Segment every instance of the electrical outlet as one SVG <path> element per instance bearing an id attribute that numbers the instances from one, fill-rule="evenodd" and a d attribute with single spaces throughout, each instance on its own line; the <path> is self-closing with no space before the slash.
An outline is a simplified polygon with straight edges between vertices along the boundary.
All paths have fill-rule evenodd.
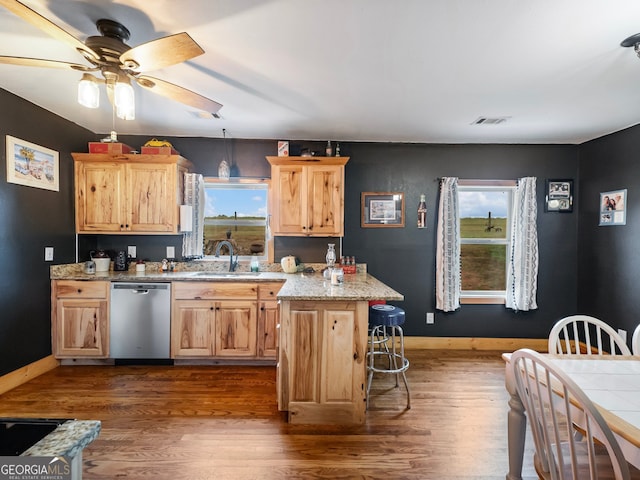
<path id="1" fill-rule="evenodd" d="M 137 258 L 137 250 L 136 246 L 128 246 L 128 255 L 133 258 Z"/>
<path id="2" fill-rule="evenodd" d="M 173 246 L 167 246 L 166 249 L 166 258 L 169 259 L 175 259 L 175 247 Z"/>
<path id="3" fill-rule="evenodd" d="M 54 257 L 54 247 L 45 247 L 45 261 L 53 261 Z"/>
<path id="4" fill-rule="evenodd" d="M 434 313 L 432 312 L 427 312 L 426 315 L 426 324 L 434 324 Z"/>
<path id="5" fill-rule="evenodd" d="M 626 343 L 627 340 L 627 331 L 622 329 L 618 329 L 618 333 Z"/>

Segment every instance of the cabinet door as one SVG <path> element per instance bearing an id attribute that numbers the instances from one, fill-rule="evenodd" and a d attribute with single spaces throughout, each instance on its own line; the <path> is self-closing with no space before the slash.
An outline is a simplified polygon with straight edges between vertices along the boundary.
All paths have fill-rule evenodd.
<path id="1" fill-rule="evenodd" d="M 108 356 L 108 304 L 106 299 L 58 299 L 56 303 L 56 312 L 55 353 L 56 357 L 85 357 L 104 358 Z"/>
<path id="2" fill-rule="evenodd" d="M 76 227 L 78 232 L 119 232 L 126 229 L 127 225 L 123 217 L 124 211 L 124 171 L 121 164 L 105 162 L 75 162 L 76 212 Z"/>
<path id="3" fill-rule="evenodd" d="M 214 301 L 196 300 L 180 300 L 174 302 L 171 330 L 171 358 L 183 357 L 204 356 L 209 357 L 214 355 L 215 344 L 214 340 L 216 307 Z"/>
<path id="4" fill-rule="evenodd" d="M 127 183 L 127 222 L 129 226 L 128 230 L 135 232 L 177 232 L 176 166 L 169 164 L 137 164 L 133 163 L 126 165 Z"/>
<path id="5" fill-rule="evenodd" d="M 277 353 L 278 339 L 279 310 L 277 301 L 260 301 L 259 306 L 258 331 L 258 351 L 257 353 L 259 358 L 272 359 L 276 359 Z"/>
<path id="6" fill-rule="evenodd" d="M 217 302 L 216 306 L 215 345 L 215 355 L 221 357 L 254 357 L 256 353 L 257 306 L 255 301 L 225 301 Z"/>
<path id="7" fill-rule="evenodd" d="M 307 208 L 306 179 L 304 172 L 306 167 L 298 165 L 280 166 L 281 165 L 272 167 L 272 181 L 274 209 L 274 234 L 307 234 Z"/>
<path id="8" fill-rule="evenodd" d="M 279 354 L 278 400 L 280 409 L 289 411 L 289 420 L 293 423 L 363 423 L 365 418 L 366 344 L 368 303 L 364 302 L 283 302 L 281 318 L 282 341 Z"/>
<path id="9" fill-rule="evenodd" d="M 327 165 L 325 166 L 307 166 L 307 204 L 309 208 L 307 215 L 307 233 L 311 235 L 334 236 L 343 236 L 343 212 L 344 208 L 343 189 L 344 166 Z"/>

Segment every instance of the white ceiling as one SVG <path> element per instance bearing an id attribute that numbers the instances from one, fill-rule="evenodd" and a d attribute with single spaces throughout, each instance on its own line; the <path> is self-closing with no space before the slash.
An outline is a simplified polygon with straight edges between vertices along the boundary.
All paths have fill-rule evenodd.
<path id="1" fill-rule="evenodd" d="M 94 21 L 106 17 L 123 23 L 131 32 L 130 47 L 167 35 L 187 31 L 207 52 L 189 62 L 146 73 L 180 85 L 222 103 L 221 119 L 200 119 L 191 108 L 136 87 L 136 121 L 116 121 L 115 130 L 124 135 L 221 137 L 223 127 L 230 137 L 243 138 L 446 143 L 579 143 L 640 123 L 640 60 L 631 48 L 620 47 L 621 40 L 640 31 L 640 0 L 150 0 L 23 0 L 25 4 L 84 41 L 88 35 L 98 35 Z M 99 134 L 112 130 L 112 114 L 104 92 L 98 111 L 78 106 L 75 95 L 80 72 L 0 64 L 1 87 Z M 52 38 L 0 6 L 0 55 L 33 57 L 84 63 L 83 58 L 67 44 Z M 501 125 L 470 125 L 479 117 L 510 117 Z"/>

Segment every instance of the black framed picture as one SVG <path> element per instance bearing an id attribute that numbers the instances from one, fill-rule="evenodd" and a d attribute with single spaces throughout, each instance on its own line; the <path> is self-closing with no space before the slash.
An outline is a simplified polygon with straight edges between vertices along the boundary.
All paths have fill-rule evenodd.
<path id="1" fill-rule="evenodd" d="M 573 179 L 547 179 L 546 182 L 545 205 L 545 212 L 550 212 L 567 213 L 573 211 Z"/>
<path id="2" fill-rule="evenodd" d="M 399 192 L 361 192 L 362 209 L 361 220 L 361 227 L 404 227 L 404 195 Z"/>

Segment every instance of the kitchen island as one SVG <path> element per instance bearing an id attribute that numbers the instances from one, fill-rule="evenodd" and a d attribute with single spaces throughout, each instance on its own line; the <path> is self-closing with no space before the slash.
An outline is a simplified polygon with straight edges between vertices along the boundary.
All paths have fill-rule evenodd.
<path id="1" fill-rule="evenodd" d="M 352 275 L 345 275 L 343 285 L 334 286 L 320 274 L 307 275 L 299 273 L 294 281 L 286 282 L 277 294 L 280 301 L 280 340 L 277 373 L 278 403 L 279 409 L 288 412 L 288 420 L 292 423 L 323 424 L 361 424 L 365 422 L 366 408 L 366 355 L 367 349 L 369 300 L 401 301 L 405 297 L 365 272 Z"/>
<path id="2" fill-rule="evenodd" d="M 367 273 L 366 266 L 359 265 L 358 273 L 345 275 L 342 285 L 334 285 L 321 274 L 322 265 L 315 265 L 316 272 L 287 274 L 277 270 L 278 266 L 256 273 L 242 271 L 231 273 L 213 269 L 220 265 L 203 263 L 181 265 L 181 271 L 162 273 L 153 267 L 143 274 L 132 272 L 107 272 L 100 274 L 85 274 L 77 265 L 52 267 L 51 280 L 146 281 L 170 282 L 174 284 L 185 282 L 237 282 L 238 288 L 249 281 L 259 287 L 263 283 L 283 282 L 275 294 L 279 304 L 276 363 L 277 361 L 277 396 L 279 409 L 288 412 L 288 420 L 293 423 L 324 424 L 364 424 L 366 411 L 366 359 L 368 328 L 368 309 L 370 300 L 403 301 L 404 296 Z M 172 325 L 179 320 L 173 314 Z"/>

